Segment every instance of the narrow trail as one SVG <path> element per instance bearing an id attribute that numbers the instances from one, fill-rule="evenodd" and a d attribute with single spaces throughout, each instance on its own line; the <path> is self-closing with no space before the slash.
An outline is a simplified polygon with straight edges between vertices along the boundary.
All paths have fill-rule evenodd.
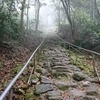
<path id="1" fill-rule="evenodd" d="M 35 66 L 34 73 L 33 73 L 29 84 L 27 84 L 29 77 L 31 71 L 34 66 L 34 61 L 31 61 L 31 64 L 29 64 L 28 69 L 24 71 L 18 82 L 17 81 L 14 87 L 14 93 L 13 100 L 100 100 L 100 86 L 97 82 L 97 79 L 92 76 L 87 74 L 78 66 L 74 65 L 71 59 L 70 52 L 69 54 L 68 50 L 59 45 L 59 40 L 54 36 L 50 38 L 49 36 L 48 36 L 45 41 L 42 48 L 41 48 L 40 52 L 41 53 L 36 55 L 37 61 L 36 59 Z M 5 100 L 7 100 L 6 98 Z"/>
<path id="2" fill-rule="evenodd" d="M 91 77 L 85 73 L 80 69 L 76 66 L 72 64 L 70 56 L 66 49 L 65 49 L 59 45 L 55 42 L 54 41 L 56 40 L 49 39 L 48 38 L 42 51 L 43 53 L 44 58 L 42 58 L 43 60 L 39 62 L 38 66 L 36 66 L 36 73 L 35 71 L 36 77 L 33 78 L 32 81 L 34 88 L 34 95 L 37 96 L 38 99 L 31 97 L 33 98 L 25 99 L 26 100 L 100 100 L 100 88 L 99 84 L 93 82 L 94 78 Z M 38 78 L 37 76 L 38 74 Z"/>

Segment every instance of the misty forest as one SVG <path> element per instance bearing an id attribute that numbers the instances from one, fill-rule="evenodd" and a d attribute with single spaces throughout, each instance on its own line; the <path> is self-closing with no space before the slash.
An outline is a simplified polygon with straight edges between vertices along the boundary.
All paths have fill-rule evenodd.
<path id="1" fill-rule="evenodd" d="M 0 100 L 100 100 L 100 0 L 0 0 Z"/>

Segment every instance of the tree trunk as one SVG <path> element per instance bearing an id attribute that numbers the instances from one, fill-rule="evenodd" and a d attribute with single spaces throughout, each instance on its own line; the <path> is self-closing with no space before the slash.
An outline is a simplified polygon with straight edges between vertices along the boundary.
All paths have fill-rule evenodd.
<path id="1" fill-rule="evenodd" d="M 94 1 L 94 8 L 96 13 L 95 14 L 95 18 L 99 20 L 100 18 L 100 13 L 97 5 L 97 1 L 95 0 Z"/>
<path id="2" fill-rule="evenodd" d="M 37 0 L 38 6 L 36 14 L 36 22 L 35 33 L 37 34 L 38 27 L 39 23 L 39 18 L 40 6 L 40 2 L 41 1 Z"/>
<path id="3" fill-rule="evenodd" d="M 71 34 L 73 41 L 75 40 L 74 35 L 74 28 L 73 23 L 71 19 L 70 12 L 70 7 L 69 6 L 71 5 L 67 5 L 71 2 L 69 0 L 67 1 L 65 0 L 65 2 L 62 0 L 61 1 L 63 6 L 67 17 L 68 21 L 70 25 L 71 30 Z"/>
<path id="4" fill-rule="evenodd" d="M 29 28 L 29 10 L 30 0 L 28 0 L 27 11 L 27 31 Z"/>
<path id="5" fill-rule="evenodd" d="M 3 0 L 1 1 L 0 2 L 0 12 L 4 6 L 4 2 L 6 1 Z"/>
<path id="6" fill-rule="evenodd" d="M 26 0 L 23 0 L 22 5 L 21 11 L 21 15 L 20 26 L 22 36 L 24 33 L 24 25 L 23 27 L 24 21 L 24 12 L 25 4 Z"/>
<path id="7" fill-rule="evenodd" d="M 60 2 L 59 0 L 59 4 L 58 15 L 58 25 L 60 28 Z"/>
<path id="8" fill-rule="evenodd" d="M 90 11 L 91 19 L 94 20 L 94 2 L 93 1 L 95 0 L 91 0 L 90 2 L 91 4 Z"/>
<path id="9" fill-rule="evenodd" d="M 12 0 L 10 4 L 9 11 L 10 16 L 11 15 L 13 3 L 14 3 L 14 0 Z"/>

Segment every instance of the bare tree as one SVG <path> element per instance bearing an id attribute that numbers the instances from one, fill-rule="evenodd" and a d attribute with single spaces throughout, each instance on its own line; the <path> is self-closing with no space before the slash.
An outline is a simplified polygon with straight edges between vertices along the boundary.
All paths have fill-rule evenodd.
<path id="1" fill-rule="evenodd" d="M 23 0 L 22 3 L 21 10 L 21 14 L 20 25 L 21 33 L 24 34 L 24 28 L 23 23 L 24 25 L 24 14 L 25 4 L 26 0 Z"/>
<path id="2" fill-rule="evenodd" d="M 30 0 L 28 0 L 27 9 L 27 31 L 29 28 L 29 10 Z"/>
<path id="3" fill-rule="evenodd" d="M 40 2 L 41 1 L 37 0 L 36 5 L 37 6 L 36 13 L 36 23 L 35 21 L 36 25 L 35 28 L 35 33 L 37 33 L 39 22 L 39 18 L 40 6 Z"/>
<path id="4" fill-rule="evenodd" d="M 95 14 L 95 18 L 99 20 L 100 18 L 100 13 L 97 5 L 97 1 L 95 0 L 94 0 L 94 4 Z"/>
<path id="5" fill-rule="evenodd" d="M 70 11 L 70 6 L 71 8 L 70 4 L 71 6 L 70 1 L 71 0 L 61 0 L 63 6 L 67 17 L 68 21 L 70 25 L 72 38 L 74 41 L 74 26 L 73 22 L 71 18 Z"/>

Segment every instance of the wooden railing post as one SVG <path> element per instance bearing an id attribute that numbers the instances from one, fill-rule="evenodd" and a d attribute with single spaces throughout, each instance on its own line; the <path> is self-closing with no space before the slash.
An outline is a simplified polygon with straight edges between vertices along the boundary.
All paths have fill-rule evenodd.
<path id="1" fill-rule="evenodd" d="M 93 66 L 94 72 L 94 76 L 96 76 L 95 64 L 95 56 L 92 52 L 93 58 Z"/>
<path id="2" fill-rule="evenodd" d="M 69 52 L 70 50 L 70 44 L 69 46 Z"/>
<path id="3" fill-rule="evenodd" d="M 66 50 L 66 46 L 64 41 L 64 47 Z"/>
<path id="4" fill-rule="evenodd" d="M 38 53 L 37 56 L 37 60 L 39 63 L 40 55 L 40 48 L 37 53 Z"/>
<path id="5" fill-rule="evenodd" d="M 34 58 L 34 66 L 33 75 L 34 73 L 36 68 L 34 67 L 36 67 L 35 65 L 36 61 L 35 63 L 36 59 L 35 55 L 36 57 L 36 55 L 35 53 Z"/>
<path id="6" fill-rule="evenodd" d="M 11 88 L 9 92 L 9 100 L 14 100 L 12 99 L 13 95 L 13 89 Z"/>
<path id="7" fill-rule="evenodd" d="M 93 64 L 94 72 L 94 76 L 97 76 L 98 80 L 99 84 L 100 83 L 100 79 L 99 74 L 95 65 L 95 58 L 96 60 L 94 53 L 93 55 Z"/>

